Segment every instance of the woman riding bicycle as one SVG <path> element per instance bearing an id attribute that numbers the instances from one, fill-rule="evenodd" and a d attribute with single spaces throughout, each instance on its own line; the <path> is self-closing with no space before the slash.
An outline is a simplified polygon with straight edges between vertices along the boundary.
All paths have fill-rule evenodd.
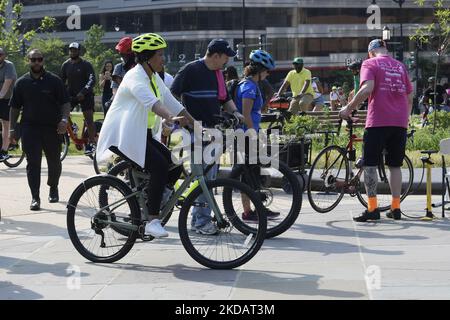
<path id="1" fill-rule="evenodd" d="M 173 116 L 177 115 L 184 116 L 183 121 L 193 126 L 193 119 L 178 101 L 172 95 L 160 77 L 157 72 L 161 71 L 164 64 L 164 49 L 167 45 L 164 39 L 159 34 L 149 33 L 134 38 L 132 44 L 132 49 L 136 56 L 136 66 L 126 73 L 116 94 L 113 102 L 105 118 L 99 138 L 96 157 L 98 161 L 105 160 L 111 155 L 111 151 L 136 164 L 150 173 L 150 178 L 147 188 L 147 205 L 150 217 L 149 222 L 145 227 L 145 235 L 150 235 L 156 238 L 167 237 L 168 233 L 162 226 L 158 218 L 163 192 L 167 184 L 173 185 L 179 177 L 182 169 L 181 167 L 169 171 L 171 160 L 171 153 L 166 147 L 153 138 L 151 129 L 147 129 L 148 125 L 148 112 L 152 112 L 170 122 Z M 160 120 L 157 116 L 156 124 Z"/>
<path id="2" fill-rule="evenodd" d="M 270 54 L 263 50 L 255 50 L 250 53 L 250 63 L 244 70 L 244 74 L 245 78 L 238 85 L 236 92 L 236 105 L 239 112 L 244 115 L 244 124 L 243 129 L 246 130 L 253 129 L 255 133 L 259 132 L 261 119 L 261 110 L 264 105 L 264 100 L 260 89 L 259 88 L 259 83 L 267 78 L 269 71 L 275 68 L 274 60 Z M 244 212 L 241 217 L 245 220 L 252 220 L 257 219 L 257 215 L 251 211 L 250 202 L 248 198 L 244 195 L 242 195 L 242 200 Z M 280 213 L 267 210 L 266 213 L 268 219 L 279 217 Z M 247 156 L 249 153 L 249 140 L 247 140 L 245 144 L 245 152 Z M 259 170 L 260 166 L 255 166 L 255 170 Z M 259 171 L 257 175 L 259 177 Z"/>

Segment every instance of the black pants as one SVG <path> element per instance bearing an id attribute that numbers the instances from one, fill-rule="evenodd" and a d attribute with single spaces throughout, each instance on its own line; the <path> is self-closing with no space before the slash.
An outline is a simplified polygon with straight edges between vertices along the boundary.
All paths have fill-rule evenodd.
<path id="1" fill-rule="evenodd" d="M 61 147 L 61 143 L 55 127 L 42 127 L 22 126 L 21 132 L 22 146 L 27 158 L 27 174 L 28 182 L 33 198 L 39 198 L 39 194 L 41 178 L 41 169 L 42 153 L 43 151 L 47 159 L 48 171 L 48 177 L 47 184 L 51 187 L 57 187 L 59 183 L 62 167 L 60 159 Z"/>
<path id="2" fill-rule="evenodd" d="M 150 180 L 147 188 L 148 202 L 147 206 L 150 214 L 156 214 L 160 212 L 160 207 L 163 193 L 166 186 L 167 185 L 173 186 L 180 176 L 182 171 L 182 166 L 173 167 L 173 163 L 171 159 L 171 153 L 164 145 L 152 138 L 151 130 L 148 130 L 147 136 L 146 155 L 144 169 L 150 173 Z M 122 157 L 133 163 L 130 159 L 115 147 L 111 147 L 110 150 Z"/>

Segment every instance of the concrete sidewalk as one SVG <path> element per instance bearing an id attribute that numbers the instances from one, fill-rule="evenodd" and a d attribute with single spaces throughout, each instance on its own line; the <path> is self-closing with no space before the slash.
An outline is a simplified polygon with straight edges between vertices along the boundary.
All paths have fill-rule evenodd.
<path id="1" fill-rule="evenodd" d="M 94 264 L 85 260 L 73 247 L 66 230 L 65 203 L 77 184 L 94 173 L 90 160 L 85 157 L 70 157 L 64 161 L 60 189 L 61 203 L 47 204 L 48 187 L 45 186 L 47 170 L 43 169 L 41 196 L 43 210 L 37 213 L 29 211 L 30 196 L 26 180 L 25 163 L 15 170 L 0 166 L 0 206 L 2 213 L 0 224 L 0 299 L 222 299 L 450 299 L 450 222 L 446 219 L 425 222 L 408 219 L 394 222 L 385 218 L 376 223 L 354 223 L 351 218 L 363 210 L 357 199 L 346 196 L 337 209 L 327 215 L 313 212 L 304 196 L 301 214 L 292 228 L 277 238 L 265 241 L 261 250 L 250 262 L 235 270 L 209 270 L 198 264 L 185 252 L 177 233 L 177 212 L 168 224 L 169 238 L 145 243 L 138 242 L 126 257 L 114 264 Z M 403 204 L 403 211 L 421 212 L 425 206 L 425 196 L 409 196 Z M 434 209 L 436 215 L 440 216 L 440 209 Z"/>

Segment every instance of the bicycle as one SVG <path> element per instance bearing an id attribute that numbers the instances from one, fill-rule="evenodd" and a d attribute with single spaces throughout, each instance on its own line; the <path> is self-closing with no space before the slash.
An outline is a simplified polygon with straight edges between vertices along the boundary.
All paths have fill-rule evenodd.
<path id="1" fill-rule="evenodd" d="M 367 203 L 364 184 L 360 179 L 363 172 L 362 157 L 356 163 L 356 150 L 353 143 L 364 141 L 353 133 L 353 121 L 348 120 L 347 125 L 349 141 L 346 147 L 341 147 L 337 145 L 329 146 L 321 150 L 315 159 L 311 167 L 308 178 L 307 188 L 308 198 L 311 205 L 314 210 L 320 213 L 330 212 L 339 204 L 346 192 L 352 197 L 357 197 L 359 201 L 363 206 L 367 207 Z M 384 162 L 385 151 L 377 168 L 378 176 L 377 194 L 378 196 L 379 209 L 384 212 L 390 208 L 390 194 L 383 194 L 386 190 L 390 190 L 389 183 Z M 402 174 L 403 180 L 400 200 L 403 201 L 410 192 L 413 181 L 413 166 L 411 161 L 405 154 L 404 163 L 407 170 L 403 170 Z M 414 132 L 407 135 L 412 136 Z"/>
<path id="2" fill-rule="evenodd" d="M 73 122 L 69 115 L 68 122 L 67 131 L 64 135 L 60 135 L 62 143 L 61 156 L 61 161 L 63 161 L 68 153 L 69 147 L 71 140 L 74 144 L 76 149 L 80 151 L 84 149 L 86 145 L 89 142 L 88 137 L 88 130 L 85 119 L 83 122 L 83 127 L 81 131 L 81 136 L 78 135 L 79 129 L 77 124 Z M 99 175 L 100 170 L 96 160 L 95 153 L 86 156 L 93 160 L 93 164 L 95 172 Z M 102 120 L 96 120 L 94 122 L 96 130 L 96 141 L 101 129 L 102 124 Z"/>
<path id="3" fill-rule="evenodd" d="M 229 174 L 228 178 L 245 182 L 252 190 L 256 191 L 263 204 L 264 208 L 274 211 L 280 212 L 280 218 L 276 220 L 268 220 L 267 225 L 266 238 L 271 238 L 279 235 L 289 229 L 296 220 L 300 213 L 302 202 L 302 186 L 299 180 L 295 174 L 284 162 L 280 161 L 278 168 L 272 168 L 268 165 L 256 164 L 247 165 L 241 164 L 235 165 Z M 133 187 L 134 183 L 130 177 L 132 176 L 130 171 L 131 167 L 129 162 L 123 161 L 109 169 L 108 174 L 120 178 Z M 220 123 L 216 128 L 220 130 L 232 129 L 236 129 L 238 125 L 238 121 L 231 116 L 224 115 L 220 116 L 215 116 Z M 189 176 L 189 171 L 183 170 L 183 176 Z M 275 180 L 271 177 L 278 177 L 278 184 L 275 184 Z M 262 171 L 263 175 L 259 176 L 255 171 Z M 208 166 L 205 170 L 205 173 L 209 171 L 212 166 Z M 275 201 L 279 197 L 283 197 L 282 201 Z M 236 208 L 234 211 L 241 214 Z M 185 163 L 182 168 L 186 168 Z M 216 194 L 218 190 L 213 190 Z M 226 148 L 223 149 L 225 154 Z M 286 194 L 288 198 L 286 201 Z"/>
<path id="4" fill-rule="evenodd" d="M 196 261 L 209 268 L 218 269 L 231 269 L 242 265 L 248 261 L 258 252 L 266 236 L 267 223 L 262 204 L 257 194 L 248 186 L 238 181 L 230 179 L 219 179 L 212 181 L 205 181 L 203 164 L 191 164 L 191 172 L 178 189 L 173 192 L 161 210 L 160 217 L 163 225 L 169 220 L 175 206 L 181 207 L 177 225 L 181 241 L 188 254 Z M 130 173 L 133 189 L 123 181 L 116 177 L 107 175 L 98 175 L 87 179 L 77 187 L 70 198 L 67 208 L 67 226 L 70 238 L 75 248 L 82 256 L 91 261 L 111 263 L 119 260 L 131 250 L 138 236 L 144 241 L 150 241 L 154 238 L 144 235 L 145 223 L 148 219 L 148 211 L 145 204 L 147 195 L 146 190 L 149 174 L 141 168 L 131 164 Z M 191 209 L 204 206 L 210 207 L 214 215 L 213 220 L 219 230 L 217 235 L 203 235 L 188 229 L 188 219 Z M 248 197 L 258 217 L 257 223 L 250 226 L 240 219 L 235 205 L 240 203 L 242 193 Z M 202 204 L 195 200 L 202 194 L 206 197 L 208 203 Z M 79 211 L 87 211 L 84 218 L 77 219 Z M 211 191 L 215 188 L 219 190 L 219 196 L 215 196 Z M 184 199 L 183 195 L 189 189 L 189 194 Z M 98 245 L 98 252 L 93 252 Z M 222 201 L 219 207 L 219 197 Z M 78 224 L 81 230 L 77 231 Z M 84 245 L 90 239 L 89 243 Z"/>
<path id="5" fill-rule="evenodd" d="M 292 169 L 284 162 L 279 159 L 281 153 L 289 146 L 290 142 L 287 142 L 277 155 L 270 155 L 273 157 L 278 157 L 278 167 L 273 167 L 271 163 L 267 164 L 262 164 L 259 162 L 255 164 L 249 164 L 249 159 L 248 155 L 244 155 L 244 161 L 233 166 L 229 178 L 243 181 L 257 192 L 266 210 L 281 213 L 277 219 L 268 219 L 267 233 L 266 237 L 271 238 L 279 235 L 285 232 L 294 224 L 300 213 L 302 202 L 302 196 L 303 186 Z M 276 182 L 277 178 L 279 182 Z"/>

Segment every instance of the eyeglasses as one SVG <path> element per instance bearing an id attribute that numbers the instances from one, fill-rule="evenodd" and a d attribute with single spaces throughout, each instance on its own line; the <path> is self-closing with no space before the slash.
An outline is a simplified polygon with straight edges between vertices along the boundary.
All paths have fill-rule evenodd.
<path id="1" fill-rule="evenodd" d="M 41 62 L 45 59 L 43 57 L 40 57 L 36 58 L 32 58 L 28 59 L 31 60 L 29 61 L 33 63 L 37 62 Z"/>

